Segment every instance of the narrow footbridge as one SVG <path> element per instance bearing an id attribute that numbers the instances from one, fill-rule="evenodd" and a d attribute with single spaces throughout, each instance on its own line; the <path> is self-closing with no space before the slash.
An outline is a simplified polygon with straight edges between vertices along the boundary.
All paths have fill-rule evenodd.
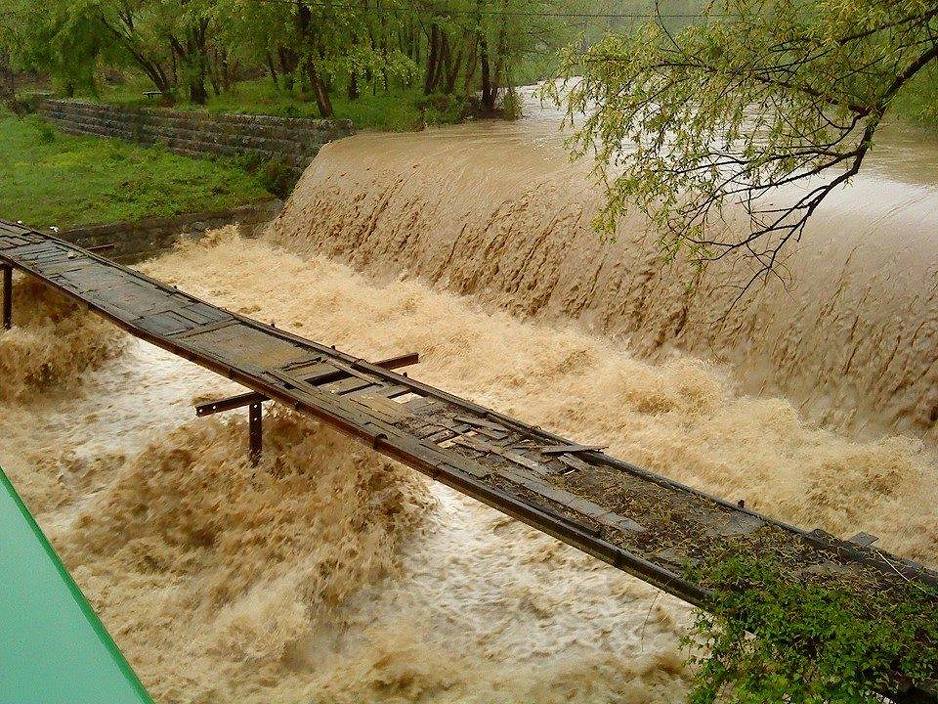
<path id="1" fill-rule="evenodd" d="M 706 605 L 707 590 L 687 577 L 686 567 L 740 552 L 775 562 L 790 574 L 806 581 L 848 585 L 861 600 L 915 583 L 938 585 L 938 573 L 872 547 L 873 537 L 863 533 L 846 542 L 819 530 L 806 532 L 611 457 L 596 446 L 587 446 L 526 424 L 391 370 L 414 360 L 400 359 L 374 364 L 217 307 L 59 239 L 0 220 L 0 264 L 5 270 L 4 309 L 10 310 L 10 271 L 14 268 L 38 278 L 114 322 L 129 333 L 248 387 L 252 392 L 201 407 L 200 415 L 251 405 L 253 452 L 259 452 L 260 403 L 271 399 L 316 418 L 358 438 L 380 452 L 695 605 Z M 935 702 L 932 683 L 914 683 L 899 699 Z"/>

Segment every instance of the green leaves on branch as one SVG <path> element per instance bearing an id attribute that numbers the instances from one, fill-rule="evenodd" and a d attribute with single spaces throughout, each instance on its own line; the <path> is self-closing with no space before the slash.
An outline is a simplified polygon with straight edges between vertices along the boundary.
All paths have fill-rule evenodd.
<path id="1" fill-rule="evenodd" d="M 773 270 L 785 245 L 803 234 L 804 226 L 826 197 L 859 171 L 883 117 L 909 80 L 938 59 L 938 3 L 919 0 L 720 0 L 709 4 L 710 16 L 674 35 L 662 22 L 647 24 L 625 35 L 610 35 L 582 52 L 573 47 L 563 52 L 560 84 L 549 89 L 578 129 L 571 144 L 574 154 L 593 156 L 597 178 L 606 186 L 608 197 L 596 223 L 610 234 L 623 211 L 636 209 L 646 215 L 668 259 L 681 255 L 703 263 L 738 253 L 753 258 L 755 280 Z"/>

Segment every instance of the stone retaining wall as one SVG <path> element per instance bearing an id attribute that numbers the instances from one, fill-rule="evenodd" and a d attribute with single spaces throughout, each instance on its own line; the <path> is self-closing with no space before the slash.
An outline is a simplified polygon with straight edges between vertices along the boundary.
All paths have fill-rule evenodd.
<path id="1" fill-rule="evenodd" d="M 307 118 L 290 118 L 262 115 L 216 114 L 159 108 L 101 105 L 79 101 L 43 99 L 37 108 L 40 115 L 68 133 L 116 137 L 144 144 L 160 144 L 178 154 L 196 157 L 248 157 L 260 163 L 272 160 L 280 161 L 296 181 L 323 144 L 354 133 L 351 122 L 346 120 L 322 120 Z"/>
<path id="2" fill-rule="evenodd" d="M 274 218 L 282 203 L 276 199 L 243 206 L 229 210 L 192 213 L 163 217 L 154 217 L 131 223 L 120 223 L 86 226 L 61 231 L 56 236 L 85 248 L 114 245 L 98 252 L 102 256 L 124 263 L 134 263 L 159 254 L 167 250 L 180 238 L 199 238 L 208 230 L 230 224 L 239 223 L 243 236 L 253 236 L 259 228 Z"/>

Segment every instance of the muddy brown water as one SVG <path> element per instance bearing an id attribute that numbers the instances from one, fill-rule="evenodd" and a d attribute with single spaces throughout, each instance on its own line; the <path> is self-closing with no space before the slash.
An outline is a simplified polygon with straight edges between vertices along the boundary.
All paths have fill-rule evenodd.
<path id="1" fill-rule="evenodd" d="M 585 223 L 594 201 L 580 167 L 567 165 L 553 131 L 534 118 L 528 122 L 463 126 L 413 135 L 361 135 L 330 146 L 315 160 L 275 228 L 261 240 L 242 240 L 229 228 L 141 266 L 145 272 L 213 302 L 360 355 L 378 358 L 417 349 L 423 361 L 410 372 L 433 384 L 584 442 L 606 443 L 616 455 L 789 521 L 847 537 L 863 529 L 881 536 L 883 547 L 934 564 L 938 559 L 938 499 L 932 431 L 916 420 L 934 355 L 929 258 L 880 233 L 878 222 L 906 224 L 924 248 L 935 195 L 908 156 L 891 176 L 869 175 L 868 203 L 828 211 L 829 257 L 842 256 L 832 228 L 853 218 L 852 241 L 867 253 L 833 268 L 805 249 L 794 259 L 818 280 L 747 308 L 722 325 L 727 345 L 704 320 L 718 305 L 703 293 L 686 300 L 628 240 L 599 245 Z M 19 330 L 0 334 L 0 370 L 17 380 L 13 394 L 0 394 L 0 460 L 146 685 L 161 703 L 344 702 L 599 702 L 637 704 L 681 701 L 689 686 L 678 643 L 691 614 L 683 603 L 385 459 L 313 422 L 277 412 L 267 421 L 265 461 L 256 471 L 246 462 L 246 417 L 195 419 L 192 404 L 239 390 L 219 377 L 138 341 L 102 334 L 101 325 L 50 299 L 22 297 Z M 832 371 L 843 338 L 854 340 L 850 368 Z M 852 408 L 842 404 L 862 390 L 882 404 Z M 914 331 L 884 352 L 892 331 Z M 56 391 L 42 377 L 74 381 Z M 687 310 L 678 332 L 674 310 Z"/>
<path id="2" fill-rule="evenodd" d="M 926 439 L 933 447 L 938 437 L 938 139 L 922 130 L 894 125 L 885 130 L 865 169 L 848 188 L 838 192 L 815 215 L 799 245 L 792 247 L 780 271 L 783 276 L 726 312 L 750 272 L 743 262 L 713 267 L 695 289 L 687 290 L 692 277 L 686 266 L 663 267 L 653 237 L 637 214 L 622 221 L 615 241 L 602 242 L 590 225 L 601 194 L 588 177 L 588 163 L 569 163 L 556 109 L 541 108 L 528 92 L 527 117 L 515 123 L 482 123 L 397 135 L 363 134 L 326 146 L 308 170 L 276 223 L 274 239 L 295 251 L 324 253 L 373 276 L 409 276 L 522 316 L 562 322 L 574 320 L 585 329 L 623 340 L 631 350 L 659 359 L 675 348 L 730 366 L 747 391 L 785 395 L 795 400 L 810 420 L 857 433 L 901 432 Z"/>

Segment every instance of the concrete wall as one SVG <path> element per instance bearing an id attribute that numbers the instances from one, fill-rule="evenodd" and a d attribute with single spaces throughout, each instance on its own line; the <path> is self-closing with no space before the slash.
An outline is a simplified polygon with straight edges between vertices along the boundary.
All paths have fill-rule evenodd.
<path id="1" fill-rule="evenodd" d="M 114 244 L 98 254 L 123 263 L 134 263 L 166 251 L 180 238 L 201 236 L 207 230 L 229 224 L 238 223 L 244 236 L 253 236 L 258 229 L 275 217 L 282 203 L 276 199 L 223 211 L 215 211 L 149 218 L 133 223 L 118 223 L 74 228 L 58 232 L 58 237 L 87 248 Z"/>
<path id="2" fill-rule="evenodd" d="M 296 181 L 323 144 L 354 133 L 351 122 L 344 120 L 322 120 L 306 118 L 289 118 L 261 115 L 214 114 L 158 108 L 100 105 L 80 101 L 44 99 L 37 106 L 38 113 L 66 132 L 120 138 L 144 144 L 160 144 L 179 154 L 197 157 L 250 157 L 260 163 L 274 159 L 282 162 Z"/>

